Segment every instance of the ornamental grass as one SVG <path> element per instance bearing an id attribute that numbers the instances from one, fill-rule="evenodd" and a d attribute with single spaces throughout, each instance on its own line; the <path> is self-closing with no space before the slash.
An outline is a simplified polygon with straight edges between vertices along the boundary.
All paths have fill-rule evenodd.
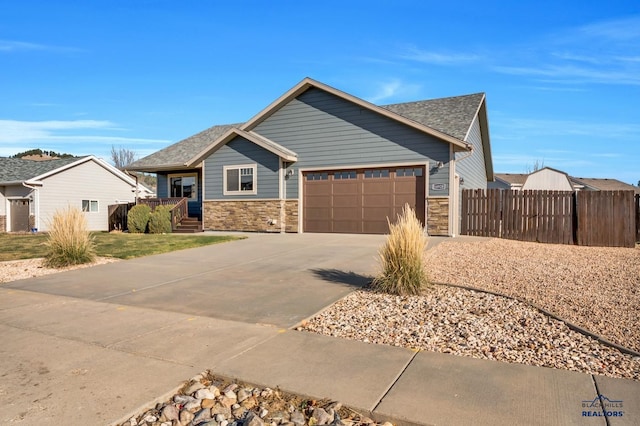
<path id="1" fill-rule="evenodd" d="M 381 273 L 372 281 L 372 287 L 377 291 L 398 295 L 418 295 L 428 283 L 424 262 L 424 255 L 427 243 L 423 228 L 414 211 L 409 205 L 405 204 L 402 212 L 394 224 L 387 218 L 390 232 L 385 243 L 379 251 L 379 259 L 381 267 Z"/>
<path id="2" fill-rule="evenodd" d="M 95 252 L 94 243 L 88 230 L 86 219 L 83 212 L 76 208 L 69 207 L 66 209 L 55 213 L 52 220 L 46 243 L 47 251 L 44 262 L 46 267 L 61 268 L 67 266 L 92 262 L 95 258 Z"/>

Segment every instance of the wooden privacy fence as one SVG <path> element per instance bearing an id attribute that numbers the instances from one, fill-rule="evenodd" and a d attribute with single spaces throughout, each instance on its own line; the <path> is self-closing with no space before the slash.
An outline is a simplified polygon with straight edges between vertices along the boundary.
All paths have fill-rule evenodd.
<path id="1" fill-rule="evenodd" d="M 123 231 L 127 229 L 127 218 L 128 212 L 136 203 L 126 203 L 122 204 L 108 205 L 108 228 L 109 232 L 116 230 Z"/>
<path id="2" fill-rule="evenodd" d="M 636 194 L 635 197 L 636 220 L 636 242 L 640 242 L 640 194 Z"/>
<path id="3" fill-rule="evenodd" d="M 555 191 L 519 191 L 490 189 L 488 190 L 463 190 L 461 216 L 462 221 L 461 234 L 470 235 L 496 237 L 525 241 L 564 244 L 634 247 L 636 240 L 640 240 L 638 227 L 640 202 L 632 191 L 581 191 L 577 192 Z"/>

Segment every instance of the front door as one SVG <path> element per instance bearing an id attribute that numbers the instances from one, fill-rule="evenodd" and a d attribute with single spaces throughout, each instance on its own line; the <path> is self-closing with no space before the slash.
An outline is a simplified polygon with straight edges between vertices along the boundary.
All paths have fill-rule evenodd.
<path id="1" fill-rule="evenodd" d="M 15 232 L 29 232 L 29 199 L 10 199 L 10 208 L 11 224 L 10 231 Z"/>

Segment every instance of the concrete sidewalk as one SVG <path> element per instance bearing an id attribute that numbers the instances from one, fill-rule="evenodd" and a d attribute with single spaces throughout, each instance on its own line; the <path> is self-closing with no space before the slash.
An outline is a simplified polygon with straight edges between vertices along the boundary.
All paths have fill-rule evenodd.
<path id="1" fill-rule="evenodd" d="M 365 283 L 375 267 L 375 253 L 384 236 L 306 235 L 256 235 L 246 240 L 120 262 L 0 285 L 0 424 L 45 425 L 108 424 L 153 405 L 154 401 L 204 370 L 251 383 L 274 387 L 318 398 L 330 398 L 371 414 L 372 418 L 410 424 L 492 425 L 509 424 L 640 424 L 640 383 L 565 371 L 488 361 L 358 342 L 294 331 L 289 328 Z M 583 407 L 600 394 L 617 403 L 608 419 L 597 415 L 602 409 Z"/>
<path id="2" fill-rule="evenodd" d="M 602 413 L 600 409 L 583 407 L 583 401 L 593 401 L 599 393 L 612 400 L 623 401 L 623 408 L 614 408 L 609 411 L 623 411 L 623 417 L 608 417 L 610 425 L 637 424 L 640 417 L 640 383 L 559 370 L 487 361 L 346 340 L 273 327 L 77 299 L 2 288 L 0 292 L 0 335 L 3 343 L 0 347 L 0 423 L 38 424 L 109 424 L 145 407 L 196 374 L 208 369 L 224 376 L 320 398 L 331 398 L 369 414 L 374 418 L 402 424 L 547 425 L 588 424 L 605 425 L 605 417 L 582 417 L 583 411 Z"/>

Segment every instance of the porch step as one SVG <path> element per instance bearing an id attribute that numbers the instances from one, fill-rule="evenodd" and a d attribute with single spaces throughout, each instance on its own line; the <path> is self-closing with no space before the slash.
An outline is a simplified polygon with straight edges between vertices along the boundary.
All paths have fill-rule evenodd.
<path id="1" fill-rule="evenodd" d="M 173 233 L 195 233 L 203 231 L 202 222 L 195 218 L 191 218 L 187 217 L 182 220 L 173 231 Z"/>

